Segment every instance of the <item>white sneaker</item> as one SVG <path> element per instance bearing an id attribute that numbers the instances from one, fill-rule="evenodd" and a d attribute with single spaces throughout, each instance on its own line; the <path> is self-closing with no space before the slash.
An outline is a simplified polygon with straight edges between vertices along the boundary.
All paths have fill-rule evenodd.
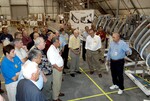
<path id="1" fill-rule="evenodd" d="M 110 88 L 111 90 L 120 88 L 116 85 L 114 85 L 110 86 Z"/>
<path id="2" fill-rule="evenodd" d="M 118 92 L 118 93 L 120 96 L 123 92 L 123 90 L 119 89 Z"/>

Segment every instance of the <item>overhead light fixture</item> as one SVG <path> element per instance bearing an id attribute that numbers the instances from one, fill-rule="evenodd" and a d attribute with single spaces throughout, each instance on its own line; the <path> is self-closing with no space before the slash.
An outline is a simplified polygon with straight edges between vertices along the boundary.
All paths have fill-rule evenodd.
<path id="1" fill-rule="evenodd" d="M 82 1 L 80 4 L 79 2 L 79 5 L 83 5 Z"/>

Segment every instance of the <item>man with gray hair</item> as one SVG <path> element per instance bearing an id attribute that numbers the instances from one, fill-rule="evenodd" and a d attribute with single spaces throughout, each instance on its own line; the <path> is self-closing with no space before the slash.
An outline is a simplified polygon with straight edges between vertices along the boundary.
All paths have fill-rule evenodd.
<path id="1" fill-rule="evenodd" d="M 124 67 L 125 61 L 124 59 L 126 55 L 130 55 L 132 54 L 132 50 L 130 49 L 128 44 L 122 40 L 120 38 L 120 34 L 118 33 L 113 33 L 112 37 L 113 39 L 113 40 L 110 44 L 109 50 L 108 51 L 106 61 L 107 59 L 106 64 L 109 65 L 110 65 L 111 74 L 112 78 L 113 85 L 111 86 L 110 87 L 111 90 L 116 89 L 118 89 L 119 87 L 118 94 L 122 94 L 124 90 Z"/>
<path id="2" fill-rule="evenodd" d="M 35 62 L 36 64 L 40 64 L 41 62 L 41 58 L 42 56 L 41 51 L 34 49 L 30 51 L 29 54 L 28 60 L 24 63 L 24 65 L 29 64 L 31 62 Z M 39 77 L 40 78 L 36 81 L 35 85 L 36 83 L 36 86 L 40 89 L 38 90 L 42 90 L 43 86 L 43 82 L 46 82 L 47 80 L 45 76 L 41 70 Z M 21 70 L 18 81 L 20 81 L 20 79 L 24 79 L 23 73 L 22 70 Z M 31 66 L 30 68 L 32 68 Z"/>
<path id="3" fill-rule="evenodd" d="M 34 42 L 35 45 L 29 50 L 35 49 L 40 50 L 42 54 L 41 63 L 40 62 L 39 66 L 46 76 L 47 75 L 51 75 L 52 71 L 50 62 L 48 62 L 48 60 L 46 56 L 43 51 L 43 50 L 45 47 L 45 42 L 43 38 L 44 37 L 39 37 L 35 40 L 35 44 Z"/>
<path id="4" fill-rule="evenodd" d="M 39 50 L 42 54 L 41 58 L 40 56 L 41 62 L 40 61 L 39 66 L 41 70 L 45 74 L 47 78 L 47 82 L 43 84 L 45 85 L 44 86 L 42 90 L 45 95 L 46 95 L 47 99 L 52 99 L 50 98 L 51 96 L 51 89 L 52 75 L 51 76 L 52 72 L 52 67 L 46 56 L 43 51 L 43 50 L 45 47 L 45 42 L 43 38 L 42 37 L 38 37 L 34 42 L 35 42 L 35 44 L 32 48 L 31 50 L 34 49 Z"/>
<path id="5" fill-rule="evenodd" d="M 58 47 L 60 46 L 60 42 L 58 37 L 54 37 L 53 39 L 52 37 L 52 44 L 48 50 L 47 53 L 48 60 L 50 61 L 53 67 L 53 88 L 52 86 L 53 90 L 53 101 L 63 101 L 59 99 L 59 96 L 65 96 L 63 95 L 65 94 L 61 93 L 60 92 L 62 80 L 62 73 L 64 66 L 63 58 L 61 57 L 60 52 Z"/>
<path id="6" fill-rule="evenodd" d="M 17 38 L 15 39 L 14 40 L 15 52 L 16 54 L 23 63 L 27 60 L 27 51 L 28 51 L 25 45 L 24 47 L 23 44 L 22 39 L 18 38 Z"/>
<path id="7" fill-rule="evenodd" d="M 17 90 L 16 99 L 18 101 L 46 101 L 46 99 L 43 93 L 38 89 L 36 85 L 36 81 L 39 79 L 40 69 L 38 68 L 38 64 L 34 62 L 29 62 L 25 64 L 22 66 L 22 70 L 23 76 L 26 78 L 21 80 L 20 80 L 17 86 Z"/>
<path id="8" fill-rule="evenodd" d="M 68 46 L 70 51 L 71 63 L 70 70 L 71 74 L 69 74 L 73 77 L 75 77 L 75 72 L 79 74 L 81 74 L 81 72 L 79 70 L 79 58 L 81 50 L 80 47 L 80 43 L 79 32 L 76 28 L 76 31 L 75 29 L 73 35 L 70 36 L 69 42 L 69 46 Z"/>

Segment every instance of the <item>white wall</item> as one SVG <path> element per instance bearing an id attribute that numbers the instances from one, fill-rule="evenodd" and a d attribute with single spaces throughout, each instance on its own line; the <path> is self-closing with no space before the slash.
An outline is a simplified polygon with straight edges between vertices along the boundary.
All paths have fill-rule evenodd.
<path id="1" fill-rule="evenodd" d="M 52 17 L 50 18 L 54 18 L 55 19 L 59 13 L 60 14 L 62 12 L 62 8 L 60 9 L 59 10 L 59 6 L 57 2 L 55 1 L 57 0 L 46 0 L 46 13 Z"/>
<path id="2" fill-rule="evenodd" d="M 0 14 L 7 16 L 10 16 L 11 12 L 10 14 L 10 9 L 9 0 L 0 0 L 0 6 L 1 4 L 0 10 Z"/>
<path id="3" fill-rule="evenodd" d="M 11 5 L 28 5 L 28 11 L 29 15 L 34 14 L 39 14 L 37 13 L 47 14 L 51 16 L 51 18 L 52 18 L 56 19 L 55 18 L 59 13 L 63 12 L 62 9 L 59 9 L 59 6 L 56 0 L 15 0 L 10 0 L 10 2 L 9 4 L 9 0 L 0 0 L 0 7 L 1 5 L 0 10 L 0 15 L 11 16 Z M 44 5 L 44 1 L 45 1 L 45 8 Z"/>
<path id="4" fill-rule="evenodd" d="M 27 1 L 25 0 L 11 0 L 11 4 L 27 4 Z"/>

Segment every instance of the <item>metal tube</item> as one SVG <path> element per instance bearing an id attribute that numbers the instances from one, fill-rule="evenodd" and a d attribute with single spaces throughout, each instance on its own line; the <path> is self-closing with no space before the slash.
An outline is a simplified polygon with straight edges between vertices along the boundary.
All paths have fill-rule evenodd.
<path id="1" fill-rule="evenodd" d="M 117 0 L 117 5 L 116 14 L 116 18 L 119 18 L 119 12 L 120 4 L 120 0 Z"/>

